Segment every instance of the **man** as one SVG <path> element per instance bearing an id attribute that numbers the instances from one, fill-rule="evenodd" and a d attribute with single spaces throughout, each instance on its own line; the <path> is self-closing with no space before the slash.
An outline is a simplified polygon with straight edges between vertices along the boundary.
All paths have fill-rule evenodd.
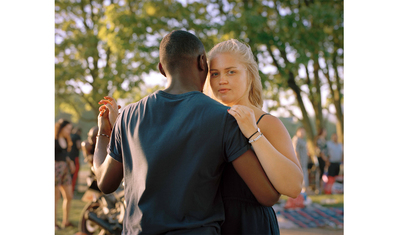
<path id="1" fill-rule="evenodd" d="M 328 153 L 328 157 L 330 164 L 328 168 L 328 176 L 330 176 L 334 177 L 339 175 L 341 162 L 343 162 L 343 148 L 341 143 L 338 143 L 338 138 L 336 133 L 331 134 L 331 141 L 328 141 L 327 145 Z"/>
<path id="2" fill-rule="evenodd" d="M 241 133 L 234 118 L 228 114 L 226 107 L 205 95 L 201 92 L 208 72 L 207 60 L 203 44 L 197 37 L 185 31 L 178 30 L 170 33 L 164 37 L 160 45 L 160 57 L 159 70 L 168 80 L 167 88 L 156 92 L 124 108 L 118 116 L 111 110 L 116 107 L 115 100 L 104 102 L 98 118 L 99 128 L 97 143 L 94 155 L 94 169 L 100 189 L 105 193 L 113 193 L 124 177 L 125 189 L 126 210 L 123 227 L 123 234 L 136 234 L 140 232 L 154 234 L 220 234 L 220 225 L 224 219 L 224 210 L 219 188 L 220 179 L 225 163 L 231 162 L 258 200 L 263 200 L 271 189 L 266 186 L 269 182 L 256 157 L 251 150 L 247 140 Z"/>
<path id="3" fill-rule="evenodd" d="M 303 191 L 306 191 L 309 185 L 308 168 L 308 158 L 309 160 L 308 154 L 307 143 L 305 139 L 305 135 L 306 135 L 304 127 L 300 127 L 296 130 L 296 134 L 292 139 L 293 144 L 297 158 L 298 158 L 303 171 Z"/>

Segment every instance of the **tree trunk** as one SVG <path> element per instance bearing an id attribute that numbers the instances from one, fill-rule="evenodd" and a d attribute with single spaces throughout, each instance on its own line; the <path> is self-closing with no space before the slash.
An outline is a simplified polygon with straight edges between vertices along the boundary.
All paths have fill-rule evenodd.
<path id="1" fill-rule="evenodd" d="M 344 120 L 341 102 L 342 100 L 341 87 L 339 74 L 337 64 L 336 58 L 337 54 L 336 51 L 335 51 L 332 63 L 335 73 L 336 90 L 334 92 L 333 96 L 334 104 L 336 111 L 336 116 L 338 124 L 337 123 L 337 128 L 338 142 L 344 143 Z"/>
<path id="2" fill-rule="evenodd" d="M 320 69 L 317 56 L 314 59 L 314 87 L 316 88 L 316 92 L 314 93 L 313 102 L 312 100 L 315 114 L 316 124 L 317 131 L 322 128 L 326 129 L 326 127 L 324 127 L 323 117 L 322 110 L 322 103 L 320 83 L 319 71 Z"/>
<path id="3" fill-rule="evenodd" d="M 288 86 L 292 89 L 296 96 L 296 99 L 298 103 L 298 105 L 302 113 L 303 118 L 301 120 L 302 124 L 306 131 L 307 137 L 308 146 L 312 145 L 310 149 L 309 147 L 309 151 L 311 155 L 315 155 L 315 144 L 313 140 L 314 140 L 314 134 L 309 116 L 307 112 L 301 95 L 301 91 L 299 87 L 296 83 L 294 79 L 294 75 L 291 71 L 287 74 L 289 74 L 288 82 Z"/>

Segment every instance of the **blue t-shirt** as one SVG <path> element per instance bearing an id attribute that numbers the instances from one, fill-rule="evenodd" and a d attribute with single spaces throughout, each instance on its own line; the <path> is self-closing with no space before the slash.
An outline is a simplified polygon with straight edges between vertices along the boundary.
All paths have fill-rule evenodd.
<path id="1" fill-rule="evenodd" d="M 118 161 L 123 163 L 124 171 L 126 210 L 123 228 L 123 234 L 135 234 L 139 232 L 154 234 L 166 233 L 170 234 L 179 233 L 200 233 L 215 234 L 220 232 L 220 225 L 224 219 L 224 210 L 219 185 L 225 163 L 235 160 L 250 148 L 246 138 L 242 134 L 235 120 L 227 111 L 228 107 L 219 103 L 200 92 L 195 91 L 177 95 L 173 95 L 162 91 L 158 91 L 137 102 L 129 105 L 122 110 L 114 126 L 111 136 L 108 152 L 111 157 Z"/>

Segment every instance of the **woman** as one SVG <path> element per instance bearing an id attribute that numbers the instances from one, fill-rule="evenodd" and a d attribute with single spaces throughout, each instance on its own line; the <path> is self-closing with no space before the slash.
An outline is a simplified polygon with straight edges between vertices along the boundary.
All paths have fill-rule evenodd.
<path id="1" fill-rule="evenodd" d="M 73 162 L 68 155 L 70 150 L 72 146 L 72 142 L 70 138 L 71 130 L 73 125 L 68 121 L 63 119 L 59 119 L 55 125 L 55 229 L 58 230 L 61 228 L 57 225 L 56 213 L 57 203 L 61 192 L 63 199 L 62 210 L 63 208 L 63 214 L 62 227 L 64 228 L 72 225 L 69 219 L 69 214 L 71 203 L 73 197 L 71 173 L 75 171 L 75 166 Z"/>
<path id="2" fill-rule="evenodd" d="M 258 71 L 258 67 L 250 48 L 237 40 L 232 39 L 220 43 L 213 47 L 208 56 L 209 64 L 209 71 L 204 90 L 213 98 L 225 105 L 231 107 L 228 111 L 236 120 L 244 136 L 249 139 L 263 169 L 277 192 L 278 197 L 271 195 L 272 204 L 263 205 L 258 202 L 250 190 L 235 170 L 231 163 L 225 168 L 221 184 L 224 201 L 226 219 L 222 227 L 222 234 L 279 234 L 279 229 L 275 213 L 271 206 L 279 199 L 279 193 L 295 198 L 300 192 L 303 178 L 301 168 L 293 148 L 290 136 L 281 121 L 277 118 L 262 111 L 262 87 Z"/>
<path id="3" fill-rule="evenodd" d="M 72 145 L 70 153 L 70 158 L 74 161 L 75 167 L 75 171 L 71 174 L 72 180 L 72 192 L 74 193 L 80 167 L 79 159 L 79 155 L 81 148 L 81 129 L 77 127 L 73 128 L 70 138 L 71 136 Z"/>
<path id="4" fill-rule="evenodd" d="M 323 189 L 323 184 L 322 177 L 325 171 L 325 166 L 327 165 L 326 163 L 330 164 L 329 163 L 327 156 L 328 156 L 327 151 L 328 151 L 327 147 L 327 143 L 326 139 L 327 133 L 326 129 L 323 128 L 319 129 L 319 130 L 315 140 L 317 157 L 318 157 L 319 169 L 320 174 L 319 177 L 319 192 L 322 193 Z"/>

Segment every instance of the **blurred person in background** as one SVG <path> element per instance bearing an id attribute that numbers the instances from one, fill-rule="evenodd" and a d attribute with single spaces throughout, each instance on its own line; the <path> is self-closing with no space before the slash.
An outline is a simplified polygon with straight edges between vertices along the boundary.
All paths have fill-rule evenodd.
<path id="1" fill-rule="evenodd" d="M 90 167 L 90 169 L 93 165 L 93 156 L 95 148 L 96 142 L 96 137 L 98 130 L 98 126 L 94 126 L 88 131 L 87 138 L 86 140 L 82 141 L 81 145 L 82 149 L 82 152 L 84 157 L 84 161 L 88 163 Z"/>
<path id="2" fill-rule="evenodd" d="M 71 146 L 70 156 L 71 160 L 73 160 L 75 164 L 75 170 L 72 175 L 71 173 L 72 181 L 72 191 L 75 192 L 76 181 L 77 181 L 80 165 L 79 161 L 79 157 L 81 146 L 81 129 L 77 127 L 74 127 L 71 134 L 72 148 Z"/>
<path id="3" fill-rule="evenodd" d="M 292 139 L 293 146 L 295 150 L 295 153 L 300 163 L 303 173 L 303 192 L 306 191 L 309 185 L 308 168 L 309 156 L 306 139 L 305 140 L 306 134 L 304 127 L 300 127 L 298 128 L 297 128 L 295 136 Z"/>
<path id="4" fill-rule="evenodd" d="M 73 196 L 71 175 L 75 170 L 75 165 L 69 156 L 69 152 L 72 146 L 72 142 L 70 136 L 72 125 L 69 121 L 63 119 L 59 119 L 55 125 L 55 229 L 58 230 L 66 227 L 73 226 L 69 220 L 69 214 L 72 200 Z M 60 196 L 60 191 L 63 198 L 63 205 L 62 203 L 63 215 L 62 224 L 60 228 L 57 223 L 57 215 L 56 211 L 57 207 L 57 203 Z"/>
<path id="5" fill-rule="evenodd" d="M 328 172 L 328 176 L 334 177 L 339 175 L 340 170 L 340 166 L 343 161 L 344 154 L 343 153 L 343 148 L 342 144 L 338 142 L 338 138 L 336 133 L 331 134 L 331 141 L 328 141 L 327 145 L 327 149 L 329 162 Z"/>
<path id="6" fill-rule="evenodd" d="M 326 167 L 329 165 L 328 157 L 327 140 L 326 141 L 327 132 L 325 128 L 320 128 L 318 132 L 318 134 L 315 138 L 316 153 L 317 155 L 319 167 L 319 193 L 323 193 L 323 185 L 322 176 L 324 175 Z"/>
<path id="7" fill-rule="evenodd" d="M 270 181 L 270 195 L 265 199 L 269 202 L 265 205 L 260 204 L 238 173 L 232 163 L 227 163 L 221 181 L 221 187 L 225 211 L 225 221 L 222 225 L 222 234 L 279 234 L 279 228 L 275 212 L 272 207 L 279 199 L 280 194 L 295 198 L 301 192 L 302 173 L 300 164 L 295 154 L 288 131 L 279 119 L 263 111 L 262 86 L 257 64 L 250 47 L 235 39 L 230 39 L 214 46 L 208 54 L 209 70 L 204 90 L 206 94 L 223 104 L 231 107 L 228 111 L 236 120 L 242 133 L 249 140 L 260 164 Z"/>

